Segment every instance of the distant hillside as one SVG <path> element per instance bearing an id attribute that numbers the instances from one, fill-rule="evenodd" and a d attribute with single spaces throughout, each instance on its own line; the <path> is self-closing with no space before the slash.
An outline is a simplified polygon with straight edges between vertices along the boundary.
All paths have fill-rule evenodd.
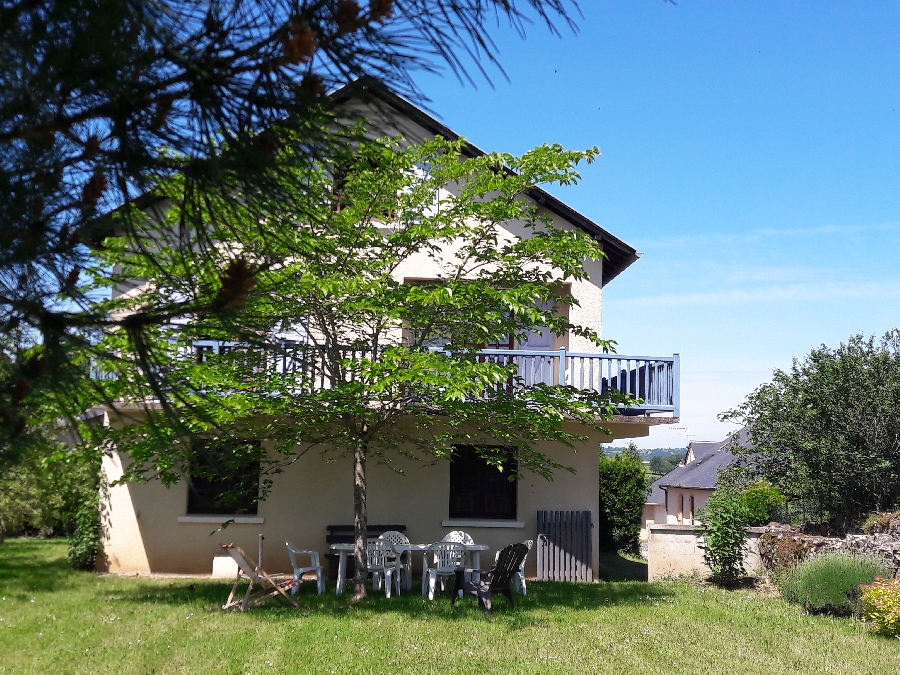
<path id="1" fill-rule="evenodd" d="M 648 460 L 654 457 L 663 457 L 676 456 L 683 457 L 687 448 L 666 448 L 638 449 L 637 451 L 642 460 Z M 608 447 L 604 446 L 603 449 L 607 456 L 613 456 L 626 449 L 625 446 L 617 447 Z"/>
<path id="2" fill-rule="evenodd" d="M 686 452 L 686 448 L 655 448 L 653 449 L 638 449 L 638 453 L 646 468 L 649 473 L 654 476 L 659 476 L 664 475 L 680 465 Z M 606 456 L 614 456 L 627 448 L 623 447 L 608 447 L 604 449 Z"/>

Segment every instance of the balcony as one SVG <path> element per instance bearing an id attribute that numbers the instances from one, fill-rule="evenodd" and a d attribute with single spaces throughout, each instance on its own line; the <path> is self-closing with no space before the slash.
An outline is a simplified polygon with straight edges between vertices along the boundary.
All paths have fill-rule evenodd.
<path id="1" fill-rule="evenodd" d="M 515 367 L 518 378 L 510 383 L 512 387 L 525 387 L 537 384 L 566 385 L 603 394 L 613 389 L 642 401 L 628 408 L 620 406 L 621 415 L 642 416 L 658 415 L 679 418 L 679 355 L 664 357 L 611 354 L 575 353 L 562 348 L 554 351 L 541 351 L 510 349 L 483 349 L 476 352 L 476 357 L 482 360 Z M 246 344 L 211 340 L 195 340 L 190 348 L 179 350 L 182 358 L 201 363 L 216 355 L 246 353 L 253 361 L 253 366 L 259 373 L 296 374 L 306 390 L 330 390 L 332 380 L 325 351 L 313 345 L 283 341 L 270 351 L 248 353 Z M 348 347 L 339 349 L 339 360 L 351 363 L 365 354 L 366 350 Z M 118 376 L 114 373 L 91 367 L 91 379 L 112 380 Z M 353 367 L 347 367 L 344 376 L 353 380 Z"/>
<path id="2" fill-rule="evenodd" d="M 591 390 L 602 394 L 614 389 L 624 394 L 630 394 L 643 402 L 627 408 L 621 405 L 621 414 L 628 416 L 651 415 L 679 416 L 679 354 L 663 357 L 568 352 L 565 348 L 552 351 L 540 351 L 509 349 L 483 349 L 475 353 L 478 358 L 503 365 L 514 365 L 519 378 L 512 386 L 530 386 L 541 383 L 549 385 L 570 385 L 582 390 Z M 326 366 L 325 352 L 320 348 L 306 344 L 283 342 L 278 345 L 278 349 L 267 354 L 265 365 L 260 367 L 280 374 L 291 373 L 299 375 L 309 386 L 317 390 L 331 388 L 331 377 Z M 193 358 L 202 362 L 214 354 L 221 354 L 244 349 L 239 343 L 199 340 L 193 343 Z M 340 350 L 340 358 L 352 361 L 363 356 L 366 351 L 347 347 Z"/>
<path id="3" fill-rule="evenodd" d="M 478 356 L 505 365 L 514 364 L 523 386 L 541 383 L 552 385 L 570 385 L 579 389 L 605 393 L 612 389 L 642 399 L 642 403 L 622 409 L 622 414 L 630 416 L 657 414 L 667 414 L 679 418 L 679 354 L 667 357 L 635 356 L 568 352 L 564 347 L 557 351 L 542 351 L 491 349 L 479 350 Z"/>

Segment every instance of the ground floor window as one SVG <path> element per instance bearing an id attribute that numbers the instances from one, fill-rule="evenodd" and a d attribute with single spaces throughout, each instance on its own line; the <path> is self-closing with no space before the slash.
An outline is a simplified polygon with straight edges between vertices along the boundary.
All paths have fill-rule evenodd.
<path id="1" fill-rule="evenodd" d="M 517 482 L 509 479 L 517 473 L 513 449 L 500 446 L 486 446 L 456 445 L 450 463 L 450 489 L 449 518 L 470 518 L 515 520 L 517 513 Z M 485 456 L 496 458 L 502 465 L 502 471 L 493 463 L 486 460 Z"/>
<path id="2" fill-rule="evenodd" d="M 244 443 L 206 441 L 197 445 L 187 479 L 188 487 L 187 514 L 257 514 L 260 473 L 261 444 L 257 441 Z"/>

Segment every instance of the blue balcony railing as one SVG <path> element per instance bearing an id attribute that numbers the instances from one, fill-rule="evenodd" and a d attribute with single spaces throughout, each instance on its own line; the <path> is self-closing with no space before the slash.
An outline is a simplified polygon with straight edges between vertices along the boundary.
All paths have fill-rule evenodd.
<path id="1" fill-rule="evenodd" d="M 570 385 L 582 390 L 590 390 L 604 394 L 612 388 L 644 401 L 623 411 L 627 415 L 641 415 L 655 413 L 670 413 L 675 417 L 679 417 L 679 354 L 667 357 L 636 356 L 569 352 L 564 348 L 553 351 L 540 351 L 497 349 L 485 349 L 478 352 L 479 356 L 505 365 L 514 364 L 524 386 L 542 383 L 553 385 Z"/>
<path id="2" fill-rule="evenodd" d="M 510 386 L 530 386 L 541 383 L 551 385 L 570 385 L 579 389 L 605 393 L 613 389 L 641 400 L 638 404 L 621 410 L 624 415 L 668 414 L 679 418 L 679 355 L 664 357 L 569 352 L 563 348 L 552 351 L 540 351 L 513 349 L 485 349 L 475 352 L 478 358 L 504 365 L 514 365 L 518 378 Z M 260 373 L 296 374 L 304 387 L 314 390 L 330 390 L 333 376 L 327 351 L 313 345 L 285 341 L 266 351 L 249 350 L 248 355 Z M 182 356 L 201 363 L 211 356 L 246 350 L 245 344 L 212 340 L 195 340 L 190 347 L 182 352 Z M 338 351 L 343 366 L 342 381 L 352 380 L 356 375 L 352 364 L 369 353 L 365 349 L 345 347 Z M 112 375 L 99 373 L 92 374 L 98 379 L 112 379 Z"/>

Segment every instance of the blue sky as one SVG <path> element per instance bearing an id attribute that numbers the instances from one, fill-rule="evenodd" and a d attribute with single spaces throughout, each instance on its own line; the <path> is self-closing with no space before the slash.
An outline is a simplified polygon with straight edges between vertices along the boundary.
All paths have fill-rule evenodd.
<path id="1" fill-rule="evenodd" d="M 519 153 L 547 141 L 574 148 L 599 146 L 604 156 L 584 171 L 581 185 L 551 191 L 645 254 L 642 258 L 606 288 L 604 299 L 604 336 L 618 340 L 620 353 L 664 355 L 679 352 L 682 360 L 682 424 L 654 431 L 641 447 L 683 446 L 689 440 L 718 440 L 735 427 L 717 422 L 717 413 L 737 404 L 756 386 L 820 343 L 834 346 L 856 332 L 880 334 L 900 324 L 900 30 L 900 4 L 884 2 L 680 2 L 583 0 L 579 35 L 563 30 L 561 40 L 535 24 L 524 43 L 507 28 L 494 31 L 509 82 L 492 70 L 493 85 L 463 86 L 450 75 L 417 77 L 433 111 L 450 127 L 484 149 Z"/>

